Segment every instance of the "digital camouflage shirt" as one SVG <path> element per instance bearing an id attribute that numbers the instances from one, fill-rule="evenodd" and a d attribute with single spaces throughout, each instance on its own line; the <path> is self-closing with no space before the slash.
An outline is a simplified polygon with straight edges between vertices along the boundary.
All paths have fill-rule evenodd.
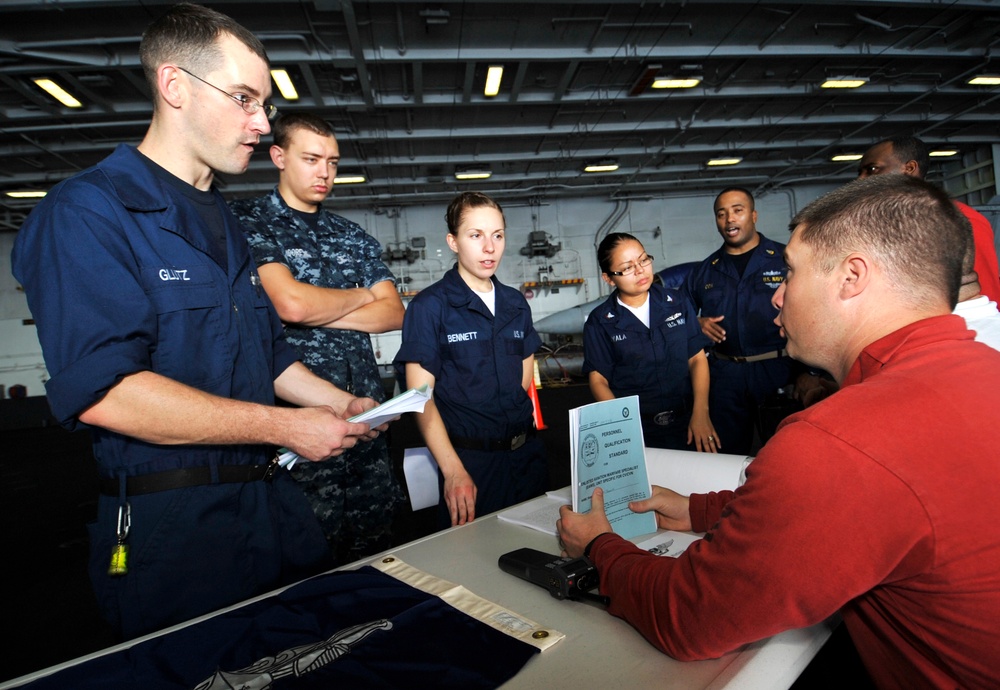
<path id="1" fill-rule="evenodd" d="M 318 218 L 318 229 L 314 232 L 284 201 L 276 189 L 268 196 L 235 201 L 229 205 L 243 223 L 256 264 L 279 263 L 287 267 L 296 280 L 320 287 L 344 289 L 363 287 L 369 288 L 382 281 L 395 281 L 395 277 L 381 259 L 382 245 L 356 223 L 321 209 Z M 363 332 L 317 327 L 304 327 L 285 324 L 286 340 L 296 348 L 308 368 L 322 377 L 355 394 L 384 401 L 384 394 L 369 335 Z"/>
<path id="2" fill-rule="evenodd" d="M 321 208 L 315 230 L 284 202 L 276 189 L 266 196 L 234 201 L 229 205 L 243 224 L 256 264 L 279 263 L 287 267 L 296 280 L 320 287 L 344 289 L 373 286 L 382 281 L 395 281 L 394 275 L 382 261 L 380 243 L 355 223 Z M 344 557 L 354 559 L 383 543 L 391 523 L 393 508 L 401 496 L 390 466 L 384 434 L 371 442 L 363 443 L 336 458 L 319 463 L 298 463 L 293 471 L 308 496 L 330 542 Z M 385 395 L 369 334 L 357 331 L 285 324 L 286 340 L 298 351 L 304 363 L 311 371 L 358 396 L 384 401 Z"/>

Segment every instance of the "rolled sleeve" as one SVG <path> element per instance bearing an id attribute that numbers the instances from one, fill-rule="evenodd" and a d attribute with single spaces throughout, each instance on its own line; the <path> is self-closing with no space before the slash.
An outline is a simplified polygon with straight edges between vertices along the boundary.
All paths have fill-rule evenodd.
<path id="1" fill-rule="evenodd" d="M 301 359 L 298 353 L 286 340 L 283 331 L 280 326 L 280 321 L 277 321 L 277 314 L 274 312 L 274 319 L 278 324 L 278 330 L 272 329 L 273 336 L 272 345 L 273 351 L 273 366 L 274 378 L 276 379 L 290 366 Z"/>
<path id="2" fill-rule="evenodd" d="M 45 384 L 49 404 L 53 415 L 60 424 L 73 430 L 77 424 L 76 417 L 85 410 L 102 399 L 106 393 L 127 375 L 148 369 L 148 350 L 145 344 L 137 341 L 114 343 L 85 355 L 69 364 Z"/>
<path id="3" fill-rule="evenodd" d="M 31 215 L 19 234 L 13 258 L 15 274 L 24 287 L 37 327 L 50 379 L 46 386 L 52 411 L 61 424 L 72 428 L 78 414 L 97 402 L 124 376 L 150 368 L 150 345 L 156 325 L 155 316 L 138 278 L 138 271 L 120 226 L 115 226 L 116 211 L 100 191 L 83 182 L 62 189 Z"/>

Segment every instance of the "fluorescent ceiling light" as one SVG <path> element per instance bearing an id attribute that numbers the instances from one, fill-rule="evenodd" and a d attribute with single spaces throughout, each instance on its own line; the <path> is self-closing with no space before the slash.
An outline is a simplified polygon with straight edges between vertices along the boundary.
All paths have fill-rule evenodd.
<path id="1" fill-rule="evenodd" d="M 298 100 L 299 95 L 286 69 L 272 69 L 270 72 L 272 78 L 279 91 L 284 99 L 289 101 Z"/>
<path id="2" fill-rule="evenodd" d="M 38 190 L 26 190 L 22 191 L 12 191 L 6 192 L 6 196 L 17 199 L 23 199 L 42 198 L 46 196 L 47 192 Z"/>
<path id="3" fill-rule="evenodd" d="M 50 79 L 44 78 L 33 79 L 35 84 L 62 104 L 67 107 L 74 108 L 78 108 L 82 107 L 82 103 L 63 89 L 63 88 Z"/>
<path id="4" fill-rule="evenodd" d="M 863 156 L 863 154 L 855 153 L 849 154 L 842 154 L 833 156 L 831 159 L 832 162 L 848 162 L 860 160 Z"/>
<path id="5" fill-rule="evenodd" d="M 667 77 L 665 78 L 657 78 L 652 82 L 651 87 L 655 89 L 675 89 L 692 88 L 698 86 L 701 82 L 701 77 L 688 77 L 684 78 L 678 77 Z"/>
<path id="6" fill-rule="evenodd" d="M 868 83 L 868 78 L 852 77 L 837 77 L 829 78 L 821 84 L 821 88 L 836 88 L 847 89 L 858 88 Z"/>
<path id="7" fill-rule="evenodd" d="M 615 162 L 611 161 L 603 161 L 597 163 L 588 165 L 584 168 L 584 172 L 590 173 L 607 172 L 613 172 L 619 169 L 619 165 Z"/>
<path id="8" fill-rule="evenodd" d="M 929 156 L 934 157 L 948 157 L 953 156 L 958 154 L 958 150 L 948 149 L 950 150 L 942 149 L 940 150 L 934 150 L 929 152 Z"/>
<path id="9" fill-rule="evenodd" d="M 725 166 L 738 164 L 742 161 L 742 157 L 721 157 L 723 158 L 710 159 L 707 163 L 708 166 Z"/>
<path id="10" fill-rule="evenodd" d="M 968 84 L 973 85 L 978 85 L 993 86 L 1000 85 L 1000 75 L 981 75 L 969 80 Z"/>
<path id="11" fill-rule="evenodd" d="M 450 11 L 443 9 L 424 9 L 419 12 L 419 16 L 422 17 L 427 25 L 443 25 L 448 23 L 450 18 Z"/>
<path id="12" fill-rule="evenodd" d="M 503 66 L 490 66 L 488 69 L 484 92 L 484 96 L 491 97 L 498 95 L 503 72 Z"/>
<path id="13" fill-rule="evenodd" d="M 489 179 L 492 174 L 490 170 L 464 170 L 460 171 L 456 171 L 455 176 L 456 180 L 476 180 Z"/>
<path id="14" fill-rule="evenodd" d="M 334 184 L 357 184 L 366 182 L 365 176 L 361 175 L 346 175 L 335 177 Z"/>

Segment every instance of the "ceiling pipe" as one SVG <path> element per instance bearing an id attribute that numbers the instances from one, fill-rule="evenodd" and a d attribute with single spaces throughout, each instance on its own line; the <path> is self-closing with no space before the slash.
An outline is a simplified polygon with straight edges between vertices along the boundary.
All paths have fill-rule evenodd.
<path id="1" fill-rule="evenodd" d="M 402 56 L 406 54 L 407 50 L 404 26 L 401 6 L 397 4 L 396 9 L 397 39 L 397 52 Z"/>
<path id="2" fill-rule="evenodd" d="M 97 47 L 106 48 L 114 43 L 131 47 L 139 45 L 142 36 L 110 37 L 84 38 L 69 40 L 24 42 L 17 42 L 0 38 L 0 53 L 24 57 L 30 57 L 69 64 L 96 67 L 108 67 L 139 66 L 138 53 L 130 50 L 127 55 L 105 50 L 90 52 L 69 52 L 57 50 L 63 48 L 86 47 Z M 308 53 L 312 48 L 301 34 L 293 33 L 269 33 L 264 32 L 256 34 L 263 41 L 289 40 L 304 44 Z"/>
<path id="3" fill-rule="evenodd" d="M 888 32 L 894 31 L 891 24 L 879 21 L 861 14 L 862 13 L 855 13 L 854 15 L 856 19 L 862 22 L 881 29 Z"/>
<path id="4" fill-rule="evenodd" d="M 619 199 L 615 201 L 615 207 L 611 213 L 599 227 L 595 233 L 594 246 L 596 251 L 602 238 L 616 227 L 630 207 L 630 203 L 628 199 Z"/>

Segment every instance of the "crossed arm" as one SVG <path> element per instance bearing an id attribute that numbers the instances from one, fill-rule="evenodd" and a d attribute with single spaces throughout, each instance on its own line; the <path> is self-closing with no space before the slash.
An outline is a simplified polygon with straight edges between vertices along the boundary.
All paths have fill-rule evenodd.
<path id="1" fill-rule="evenodd" d="M 340 289 L 315 286 L 295 279 L 288 267 L 279 263 L 268 263 L 257 268 L 262 283 L 283 322 L 306 326 L 332 328 L 370 333 L 380 333 L 401 329 L 404 309 L 399 295 L 391 281 L 382 281 L 369 288 L 356 288 Z"/>

